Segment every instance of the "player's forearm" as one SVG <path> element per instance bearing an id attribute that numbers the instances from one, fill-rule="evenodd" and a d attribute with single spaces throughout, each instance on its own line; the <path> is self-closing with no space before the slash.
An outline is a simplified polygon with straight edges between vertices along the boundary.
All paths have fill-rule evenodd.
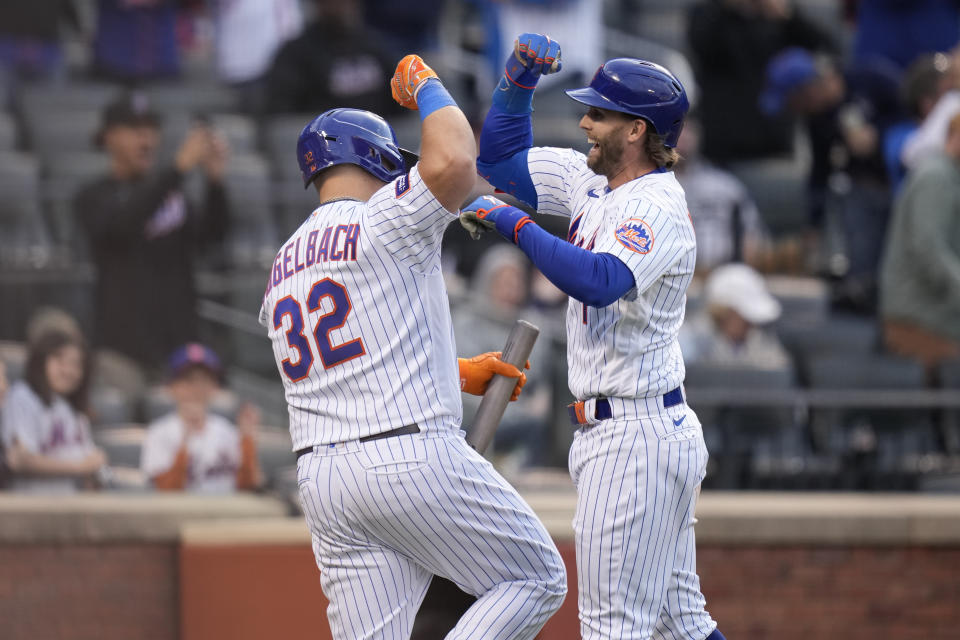
<path id="1" fill-rule="evenodd" d="M 519 246 L 549 281 L 568 295 L 589 306 L 600 308 L 608 306 L 628 293 L 634 286 L 634 276 L 625 264 L 614 256 L 604 253 L 593 253 L 556 237 L 534 224 L 527 224 L 518 232 Z"/>
<path id="2" fill-rule="evenodd" d="M 532 126 L 529 113 L 523 114 L 509 113 L 494 105 L 488 113 L 481 132 L 479 146 L 479 155 L 476 162 L 479 174 L 499 189 L 516 197 L 535 208 L 537 204 L 537 194 L 529 173 L 527 154 L 533 143 Z"/>
<path id="3" fill-rule="evenodd" d="M 473 132 L 463 112 L 453 103 L 433 111 L 424 117 L 422 127 L 421 152 L 419 171 L 422 178 L 438 201 L 449 210 L 457 210 L 472 190 L 476 181 L 476 144 Z M 434 91 L 436 86 L 425 86 L 420 93 Z M 436 82 L 439 86 L 439 81 L 433 79 L 427 85 Z"/>

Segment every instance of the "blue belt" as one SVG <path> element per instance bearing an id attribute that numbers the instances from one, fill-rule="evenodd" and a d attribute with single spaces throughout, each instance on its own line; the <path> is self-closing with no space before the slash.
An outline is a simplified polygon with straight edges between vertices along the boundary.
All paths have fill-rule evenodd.
<path id="1" fill-rule="evenodd" d="M 585 411 L 585 401 L 579 401 L 568 405 L 568 412 L 571 422 L 575 425 L 590 424 L 594 420 L 588 420 Z M 612 412 L 609 400 L 605 398 L 598 398 L 596 401 L 594 418 L 598 421 L 612 418 Z M 662 396 L 663 406 L 667 408 L 683 403 L 684 400 L 681 388 L 677 387 Z"/>

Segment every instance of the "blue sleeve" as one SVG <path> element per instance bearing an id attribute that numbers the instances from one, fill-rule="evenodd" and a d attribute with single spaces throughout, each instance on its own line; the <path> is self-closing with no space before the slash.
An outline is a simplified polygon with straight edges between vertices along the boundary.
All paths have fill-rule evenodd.
<path id="1" fill-rule="evenodd" d="M 529 111 L 523 112 L 512 112 L 494 103 L 489 110 L 480 135 L 477 165 L 479 174 L 500 190 L 510 194 L 533 207 L 537 207 L 537 194 L 529 173 L 526 154 L 533 144 L 532 122 Z"/>
<path id="2" fill-rule="evenodd" d="M 519 232 L 519 246 L 543 274 L 556 286 L 570 296 L 589 306 L 597 308 L 608 306 L 629 292 L 635 285 L 634 276 L 628 267 L 618 258 L 608 253 L 593 253 L 558 238 L 534 224 L 525 224 Z"/>

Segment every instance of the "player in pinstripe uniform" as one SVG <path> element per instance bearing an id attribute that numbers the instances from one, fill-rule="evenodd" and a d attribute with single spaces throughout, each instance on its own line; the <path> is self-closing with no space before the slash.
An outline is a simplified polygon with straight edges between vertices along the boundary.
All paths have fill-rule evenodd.
<path id="1" fill-rule="evenodd" d="M 466 444 L 461 429 L 461 389 L 480 395 L 494 372 L 519 378 L 515 396 L 523 383 L 521 372 L 489 353 L 458 363 L 440 261 L 440 239 L 475 182 L 475 141 L 466 119 L 430 68 L 418 56 L 405 57 L 392 80 L 393 98 L 422 117 L 422 159 L 406 167 L 391 127 L 378 115 L 354 109 L 335 109 L 319 116 L 302 131 L 297 150 L 305 185 L 315 184 L 321 203 L 277 254 L 261 310 L 285 387 L 293 446 L 298 454 L 299 493 L 312 537 L 335 639 L 409 638 L 413 620 L 433 575 L 444 576 L 478 599 L 446 638 L 531 639 L 562 602 L 566 590 L 565 571 L 556 547 L 531 509 L 489 463 Z"/>
<path id="2" fill-rule="evenodd" d="M 491 183 L 546 213 L 570 217 L 568 243 L 542 230 L 522 211 L 487 195 L 466 206 L 463 221 L 494 229 L 519 246 L 548 278 L 571 296 L 567 313 L 569 386 L 577 401 L 570 408 L 571 420 L 579 426 L 570 453 L 570 472 L 579 493 L 575 521 L 581 630 L 584 639 L 723 638 L 706 610 L 695 567 L 694 510 L 707 459 L 700 422 L 683 398 L 684 367 L 677 337 L 684 316 L 685 294 L 695 269 L 696 243 L 683 192 L 669 169 L 677 159 L 674 149 L 688 105 L 683 87 L 666 69 L 644 61 L 618 58 L 602 65 L 588 87 L 567 93 L 589 109 L 579 123 L 592 147 L 586 156 L 570 149 L 533 148 L 530 116 L 533 89 L 540 74 L 558 70 L 559 46 L 543 35 L 523 34 L 497 88 L 481 137 L 478 168 Z"/>

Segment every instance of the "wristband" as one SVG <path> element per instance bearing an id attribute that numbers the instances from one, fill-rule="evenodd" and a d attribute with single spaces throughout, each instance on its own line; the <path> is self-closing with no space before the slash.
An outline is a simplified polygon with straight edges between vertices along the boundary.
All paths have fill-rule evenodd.
<path id="1" fill-rule="evenodd" d="M 417 91 L 416 95 L 417 107 L 422 121 L 428 116 L 439 109 L 448 106 L 457 106 L 457 104 L 440 81 L 435 78 L 429 78 Z"/>

